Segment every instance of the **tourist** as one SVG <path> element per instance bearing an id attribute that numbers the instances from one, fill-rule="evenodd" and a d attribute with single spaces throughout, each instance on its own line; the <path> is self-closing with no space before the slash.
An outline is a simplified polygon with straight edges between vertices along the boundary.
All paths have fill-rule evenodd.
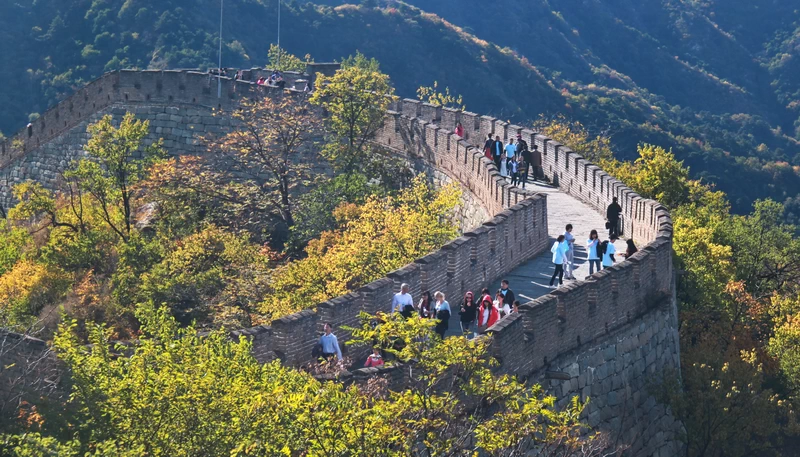
<path id="1" fill-rule="evenodd" d="M 596 271 L 600 271 L 601 267 L 601 260 L 598 254 L 598 247 L 600 243 L 598 233 L 595 229 L 591 230 L 589 239 L 587 241 L 587 245 L 589 268 L 590 276 Z"/>
<path id="2" fill-rule="evenodd" d="M 515 300 L 512 306 L 512 310 L 511 313 L 519 313 L 519 307 L 521 304 L 519 300 Z"/>
<path id="3" fill-rule="evenodd" d="M 485 141 L 484 148 L 484 154 L 488 159 L 493 160 L 493 152 L 492 152 L 494 145 L 494 140 L 492 139 L 492 135 L 490 132 L 487 136 L 487 140 Z"/>
<path id="4" fill-rule="evenodd" d="M 521 155 L 527 153 L 529 148 L 527 143 L 523 138 L 521 134 L 517 134 L 517 139 L 516 154 Z"/>
<path id="5" fill-rule="evenodd" d="M 574 244 L 575 238 L 572 234 L 573 227 L 571 224 L 567 224 L 565 228 L 564 237 L 567 243 L 568 249 L 565 254 L 564 264 L 565 270 L 565 275 L 566 279 L 570 280 L 574 280 L 575 278 L 573 274 L 574 266 Z"/>
<path id="6" fill-rule="evenodd" d="M 434 305 L 432 297 L 430 291 L 424 291 L 418 305 L 418 310 L 420 317 L 427 319 L 435 317 L 432 311 Z"/>
<path id="7" fill-rule="evenodd" d="M 504 308 L 507 306 L 509 310 L 511 305 L 515 299 L 515 295 L 513 291 L 509 287 L 509 282 L 506 278 L 501 281 L 501 287 L 500 291 L 503 296 L 503 302 Z"/>
<path id="8" fill-rule="evenodd" d="M 465 295 L 460 311 L 460 320 L 462 333 L 471 333 L 473 324 L 475 323 L 478 305 L 475 299 L 472 291 L 468 291 Z"/>
<path id="9" fill-rule="evenodd" d="M 306 81 L 305 84 L 303 91 L 305 93 L 310 93 L 312 90 L 310 81 Z"/>
<path id="10" fill-rule="evenodd" d="M 503 153 L 503 144 L 501 140 L 499 135 L 496 135 L 492 148 L 493 155 L 493 159 L 499 172 L 501 169 L 501 164 Z"/>
<path id="11" fill-rule="evenodd" d="M 623 255 L 624 258 L 627 259 L 634 255 L 634 254 L 639 251 L 632 239 L 628 239 L 626 242 L 627 246 L 626 252 Z"/>
<path id="12" fill-rule="evenodd" d="M 325 360 L 328 360 L 335 356 L 340 360 L 342 360 L 342 354 L 339 346 L 337 337 L 332 332 L 332 324 L 328 323 L 324 323 L 324 330 L 325 334 L 321 336 L 319 342 L 322 351 L 322 355 Z"/>
<path id="13" fill-rule="evenodd" d="M 256 82 L 257 85 L 261 86 L 265 84 L 265 78 L 263 77 L 259 77 Z"/>
<path id="14" fill-rule="evenodd" d="M 565 259 L 565 254 L 568 247 L 564 235 L 559 235 L 551 248 L 552 258 L 552 262 L 555 266 L 555 270 L 550 281 L 550 287 L 554 287 L 554 282 L 557 276 L 560 284 L 558 285 L 563 285 L 563 277 L 564 271 L 563 266 Z"/>
<path id="15" fill-rule="evenodd" d="M 616 249 L 614 243 L 617 239 L 617 235 L 611 235 L 608 241 L 604 241 L 600 246 L 600 251 L 602 254 L 602 265 L 604 269 L 610 267 L 614 264 L 616 260 L 614 256 Z"/>
<path id="16" fill-rule="evenodd" d="M 542 155 L 538 150 L 538 146 L 534 144 L 532 148 L 530 164 L 531 164 L 533 175 L 533 180 L 535 181 L 540 178 L 543 179 L 544 175 L 542 167 Z"/>
<path id="17" fill-rule="evenodd" d="M 410 287 L 408 284 L 404 283 L 401 286 L 401 290 L 393 296 L 392 303 L 391 313 L 397 312 L 401 312 L 405 316 L 406 308 L 410 307 L 413 312 L 413 300 L 411 294 L 409 293 Z"/>
<path id="18" fill-rule="evenodd" d="M 506 153 L 505 151 L 501 153 L 500 168 L 500 174 L 503 178 L 508 177 L 508 168 L 507 166 L 508 162 Z"/>
<path id="19" fill-rule="evenodd" d="M 506 306 L 508 305 L 504 306 L 503 300 L 504 298 L 501 291 L 498 289 L 495 294 L 495 299 L 494 297 L 493 303 L 494 307 L 499 311 L 500 317 L 506 316 L 511 309 Z"/>
<path id="20" fill-rule="evenodd" d="M 479 312 L 478 328 L 480 333 L 484 332 L 499 320 L 499 313 L 497 309 L 494 305 L 491 298 L 487 293 L 482 297 Z"/>
<path id="21" fill-rule="evenodd" d="M 505 147 L 504 149 L 506 154 L 507 160 L 512 160 L 515 156 L 517 147 L 515 146 L 513 138 L 509 138 L 508 143 Z"/>
<path id="22" fill-rule="evenodd" d="M 607 208 L 607 217 L 609 233 L 609 237 L 613 235 L 619 236 L 619 218 L 622 211 L 621 207 L 618 203 L 617 197 L 613 197 L 612 202 Z"/>
<path id="23" fill-rule="evenodd" d="M 363 367 L 371 368 L 372 367 L 376 368 L 384 365 L 384 361 L 382 357 L 380 348 L 374 345 L 372 354 L 369 355 Z"/>
<path id="24" fill-rule="evenodd" d="M 508 164 L 511 177 L 511 185 L 516 186 L 519 182 L 519 160 L 517 158 L 509 160 Z"/>
<path id="25" fill-rule="evenodd" d="M 459 122 L 458 122 L 455 129 L 455 134 L 458 136 L 462 138 L 464 137 L 464 130 L 463 125 Z"/>
<path id="26" fill-rule="evenodd" d="M 449 327 L 449 321 L 451 313 L 450 304 L 445 300 L 445 296 L 442 292 L 438 291 L 434 295 L 436 302 L 435 306 L 436 318 L 439 321 L 435 327 L 435 331 L 443 340 Z"/>
<path id="27" fill-rule="evenodd" d="M 522 185 L 523 190 L 524 189 L 528 178 L 529 168 L 529 163 L 524 154 L 518 154 L 517 156 L 519 177 L 518 180 Z"/>

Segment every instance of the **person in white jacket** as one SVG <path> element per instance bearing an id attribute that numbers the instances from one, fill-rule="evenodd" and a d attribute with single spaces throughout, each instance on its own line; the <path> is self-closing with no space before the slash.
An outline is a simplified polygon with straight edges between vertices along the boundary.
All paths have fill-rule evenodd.
<path id="1" fill-rule="evenodd" d="M 590 232 L 590 236 L 587 242 L 588 259 L 590 270 L 589 274 L 592 275 L 596 271 L 601 271 L 601 260 L 598 254 L 598 249 L 600 242 L 597 230 L 593 230 Z"/>
<path id="2" fill-rule="evenodd" d="M 554 243 L 551 249 L 552 257 L 552 261 L 555 267 L 555 270 L 550 282 L 550 287 L 553 287 L 556 277 L 558 277 L 559 285 L 563 285 L 563 278 L 564 270 L 563 266 L 566 258 L 566 253 L 569 247 L 565 239 L 564 235 L 560 235 Z"/>
<path id="3" fill-rule="evenodd" d="M 565 275 L 566 279 L 572 280 L 576 279 L 573 274 L 574 268 L 574 254 L 575 250 L 574 246 L 575 238 L 572 234 L 573 227 L 572 224 L 566 224 L 564 235 L 568 248 L 565 254 L 565 258 L 564 265 Z"/>

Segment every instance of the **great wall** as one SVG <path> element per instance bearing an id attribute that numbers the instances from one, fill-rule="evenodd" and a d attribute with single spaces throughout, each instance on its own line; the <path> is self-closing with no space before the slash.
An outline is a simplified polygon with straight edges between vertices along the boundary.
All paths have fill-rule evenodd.
<path id="1" fill-rule="evenodd" d="M 640 242 L 641 251 L 625 261 L 524 303 L 518 312 L 491 327 L 491 350 L 501 363 L 499 370 L 542 384 L 563 406 L 574 395 L 592 398 L 585 413 L 589 425 L 611 432 L 621 442 L 631 446 L 625 455 L 666 457 L 680 454 L 682 426 L 664 405 L 658 403 L 651 387 L 666 373 L 679 372 L 680 356 L 672 254 L 672 224 L 668 211 L 656 201 L 645 199 L 565 146 L 528 129 L 493 118 L 434 106 L 407 99 L 394 102 L 374 142 L 438 175 L 438 180 L 459 182 L 472 200 L 483 209 L 470 212 L 472 218 L 490 217 L 479 224 L 463 219 L 463 226 L 471 229 L 442 248 L 347 295 L 318 304 L 316 308 L 278 319 L 273 324 L 232 332 L 232 338 L 242 335 L 252 339 L 254 355 L 261 362 L 277 359 L 294 367 L 308 363 L 323 322 L 331 322 L 338 328 L 357 324 L 358 312 L 386 311 L 401 283 L 411 284 L 415 298 L 424 290 L 440 290 L 457 301 L 464 291 L 488 286 L 532 260 L 547 254 L 550 244 L 548 194 L 511 187 L 477 147 L 492 131 L 504 139 L 520 134 L 530 144 L 536 144 L 542 154 L 544 172 L 562 196 L 602 214 L 615 196 L 623 208 L 624 232 Z M 117 118 L 128 111 L 151 121 L 151 141 L 163 137 L 165 148 L 172 154 L 202 153 L 199 135 L 224 132 L 230 126 L 225 116 L 214 116 L 212 110 L 233 108 L 240 99 L 268 95 L 278 89 L 222 77 L 222 97 L 217 99 L 217 79 L 206 73 L 187 71 L 122 71 L 111 72 L 83 87 L 0 147 L 0 204 L 7 209 L 12 202 L 10 187 L 29 178 L 51 186 L 57 182 L 59 171 L 82 152 L 88 123 L 107 113 Z M 25 391 L 58 391 L 62 380 L 44 341 L 2 332 L 0 350 L 0 400 L 18 398 Z M 395 386 L 403 383 L 390 369 L 360 369 L 350 374 L 357 379 L 387 373 Z M 460 121 L 465 130 L 463 139 L 451 133 Z M 329 65 L 309 69 L 309 73 L 333 71 Z M 338 329 L 339 341 L 346 341 L 350 335 Z M 290 75 L 288 87 L 304 76 Z M 25 371 L 34 361 L 39 361 L 41 368 Z M 352 357 L 360 359 L 363 354 L 353 349 Z"/>

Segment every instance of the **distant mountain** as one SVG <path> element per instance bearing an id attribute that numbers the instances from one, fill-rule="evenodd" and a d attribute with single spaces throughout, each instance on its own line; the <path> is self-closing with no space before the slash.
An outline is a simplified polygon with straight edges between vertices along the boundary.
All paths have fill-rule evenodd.
<path id="1" fill-rule="evenodd" d="M 524 123 L 544 114 L 566 113 L 595 130 L 610 133 L 620 157 L 633 158 L 636 144 L 645 141 L 673 148 L 697 175 L 714 181 L 731 196 L 735 210 L 745 211 L 754 199 L 768 197 L 782 200 L 800 194 L 799 104 L 800 96 L 800 14 L 790 0 L 725 1 L 539 0 L 409 0 L 424 11 L 406 3 L 366 0 L 363 5 L 283 5 L 281 44 L 296 55 L 310 54 L 318 61 L 337 60 L 358 50 L 379 60 L 402 96 L 414 97 L 417 86 L 438 82 L 463 95 L 469 110 Z M 28 113 L 41 112 L 81 84 L 109 70 L 121 68 L 204 68 L 216 66 L 219 0 L 18 0 L 0 3 L 0 52 L 12 65 L 0 69 L 5 84 L 0 92 L 0 129 L 8 134 L 26 124 Z M 268 47 L 277 37 L 277 0 L 226 0 L 225 5 L 223 66 L 264 66 Z"/>

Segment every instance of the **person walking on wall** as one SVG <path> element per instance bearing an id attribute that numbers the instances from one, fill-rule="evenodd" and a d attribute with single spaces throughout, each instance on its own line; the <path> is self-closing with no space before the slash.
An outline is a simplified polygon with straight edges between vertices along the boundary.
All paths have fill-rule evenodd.
<path id="1" fill-rule="evenodd" d="M 601 260 L 598 254 L 598 248 L 600 243 L 598 234 L 597 230 L 591 230 L 589 239 L 587 240 L 587 244 L 588 258 L 590 274 L 591 276 L 595 271 L 600 271 L 601 267 Z"/>
<path id="2" fill-rule="evenodd" d="M 526 158 L 524 154 L 518 154 L 517 159 L 518 157 L 519 183 L 520 181 L 523 189 L 524 189 L 528 178 L 529 168 L 529 162 L 527 158 Z M 530 156 L 529 152 L 527 155 Z"/>
<path id="3" fill-rule="evenodd" d="M 602 254 L 602 265 L 604 269 L 612 266 L 616 261 L 615 257 L 616 249 L 614 243 L 617 239 L 617 235 L 611 235 L 608 241 L 604 241 L 600 246 L 600 251 Z"/>
<path id="4" fill-rule="evenodd" d="M 503 153 L 503 143 L 501 140 L 499 135 L 495 135 L 495 140 L 492 147 L 493 156 L 493 160 L 494 160 L 498 171 L 502 170 L 501 169 L 501 165 Z"/>
<path id="5" fill-rule="evenodd" d="M 455 129 L 454 133 L 458 136 L 462 138 L 464 138 L 464 130 L 463 125 L 459 122 L 458 122 Z"/>
<path id="6" fill-rule="evenodd" d="M 572 280 L 576 279 L 573 274 L 574 268 L 574 254 L 575 250 L 574 246 L 575 238 L 572 234 L 573 227 L 572 224 L 567 224 L 565 228 L 564 237 L 568 247 L 568 249 L 565 254 L 564 269 L 565 267 L 565 275 L 566 279 Z"/>
<path id="7" fill-rule="evenodd" d="M 516 187 L 519 183 L 519 163 L 518 156 L 508 162 L 510 170 L 511 180 L 511 185 Z"/>
<path id="8" fill-rule="evenodd" d="M 620 215 L 622 211 L 621 207 L 618 203 L 617 197 L 613 197 L 612 202 L 607 208 L 607 214 L 606 212 L 608 222 L 609 236 L 619 236 L 619 227 Z"/>
<path id="9" fill-rule="evenodd" d="M 484 147 L 484 154 L 488 159 L 493 160 L 493 156 L 494 140 L 492 139 L 492 135 L 493 134 L 489 133 L 485 142 Z"/>
<path id="10" fill-rule="evenodd" d="M 508 165 L 507 157 L 505 151 L 501 154 L 500 169 L 500 174 L 503 178 L 508 177 L 508 170 L 507 163 Z"/>
<path id="11" fill-rule="evenodd" d="M 414 313 L 413 312 L 413 300 L 411 294 L 409 293 L 410 287 L 408 284 L 404 283 L 401 286 L 401 290 L 393 296 L 392 302 L 391 315 L 395 312 L 401 312 L 405 317 L 410 306 L 410 312 Z M 410 317 L 410 313 L 409 315 L 406 317 Z"/>
<path id="12" fill-rule="evenodd" d="M 530 164 L 532 168 L 533 180 L 535 181 L 540 178 L 543 179 L 542 158 L 541 152 L 538 150 L 538 146 L 535 143 L 532 147 Z"/>
<path id="13" fill-rule="evenodd" d="M 626 242 L 627 246 L 626 251 L 623 255 L 624 258 L 627 259 L 634 255 L 638 250 L 633 240 L 629 238 Z"/>
<path id="14" fill-rule="evenodd" d="M 472 333 L 472 328 L 475 322 L 477 314 L 478 305 L 472 291 L 468 291 L 465 295 L 464 299 L 461 305 L 460 314 L 460 321 L 462 332 L 466 334 Z"/>
<path id="15" fill-rule="evenodd" d="M 332 332 L 332 324 L 326 323 L 324 326 L 324 335 L 321 336 L 319 341 L 322 351 L 323 359 L 328 360 L 335 356 L 340 360 L 342 360 L 342 354 L 339 346 L 337 337 Z"/>
<path id="16" fill-rule="evenodd" d="M 563 285 L 563 279 L 564 271 L 563 266 L 565 259 L 565 254 L 568 247 L 564 235 L 559 235 L 551 248 L 552 258 L 552 262 L 555 268 L 553 275 L 550 281 L 550 287 L 552 288 L 557 277 L 558 277 L 559 285 Z"/>
<path id="17" fill-rule="evenodd" d="M 516 146 L 514 143 L 514 139 L 510 137 L 504 149 L 506 154 L 507 161 L 508 159 L 509 161 L 513 159 L 516 153 Z"/>
<path id="18" fill-rule="evenodd" d="M 433 308 L 434 306 L 434 302 L 432 297 L 430 291 L 424 291 L 418 305 L 418 310 L 420 317 L 425 319 L 434 318 L 435 316 Z"/>
<path id="19" fill-rule="evenodd" d="M 499 313 L 496 307 L 495 307 L 491 298 L 488 294 L 483 295 L 478 313 L 478 328 L 480 333 L 484 332 L 499 320 Z"/>
<path id="20" fill-rule="evenodd" d="M 438 322 L 435 328 L 435 331 L 443 340 L 449 326 L 449 322 L 451 314 L 450 304 L 445 299 L 444 293 L 437 291 L 434 295 L 436 302 L 435 309 Z"/>
<path id="21" fill-rule="evenodd" d="M 525 141 L 520 133 L 518 133 L 517 136 L 516 154 L 524 154 L 528 152 L 529 147 L 526 141 Z"/>

